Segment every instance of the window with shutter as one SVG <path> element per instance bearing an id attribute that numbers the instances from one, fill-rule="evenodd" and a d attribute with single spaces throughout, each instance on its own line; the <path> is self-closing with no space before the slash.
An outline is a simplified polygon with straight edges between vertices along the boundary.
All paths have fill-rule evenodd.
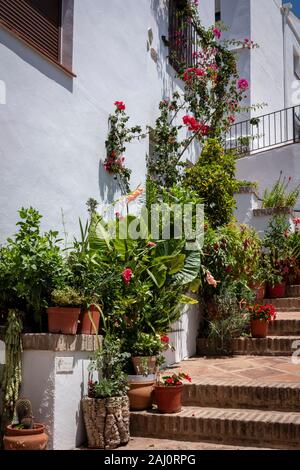
<path id="1" fill-rule="evenodd" d="M 62 0 L 0 0 L 0 24 L 8 28 L 33 47 L 56 62 L 61 63 L 61 16 Z"/>
<path id="2" fill-rule="evenodd" d="M 188 23 L 183 13 L 183 10 L 187 3 L 187 0 L 169 0 L 169 59 L 171 64 L 175 70 L 179 70 L 183 67 L 185 68 L 193 66 L 195 62 L 194 53 L 197 49 L 197 36 L 192 24 Z"/>

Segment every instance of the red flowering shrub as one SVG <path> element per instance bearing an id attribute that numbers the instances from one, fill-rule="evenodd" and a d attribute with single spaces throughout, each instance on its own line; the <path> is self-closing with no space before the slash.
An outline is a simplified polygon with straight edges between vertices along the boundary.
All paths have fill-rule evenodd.
<path id="1" fill-rule="evenodd" d="M 276 319 L 276 313 L 275 309 L 273 305 L 269 304 L 264 305 L 256 304 L 256 305 L 249 307 L 248 308 L 248 312 L 249 310 L 251 320 L 264 320 L 268 322 Z"/>
<path id="2" fill-rule="evenodd" d="M 129 284 L 132 278 L 133 274 L 133 273 L 132 269 L 128 268 L 126 268 L 122 273 L 122 278 L 125 284 Z"/>

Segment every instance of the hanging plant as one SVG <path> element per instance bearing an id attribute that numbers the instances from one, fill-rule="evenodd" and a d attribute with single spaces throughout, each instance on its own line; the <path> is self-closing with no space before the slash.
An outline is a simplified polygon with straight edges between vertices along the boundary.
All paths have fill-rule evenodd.
<path id="1" fill-rule="evenodd" d="M 130 182 L 131 170 L 126 167 L 124 154 L 126 150 L 126 144 L 131 142 L 134 139 L 140 139 L 145 138 L 145 134 L 142 133 L 142 129 L 140 126 L 126 127 L 130 117 L 125 113 L 126 107 L 125 103 L 121 101 L 115 101 L 115 112 L 109 116 L 109 133 L 105 144 L 106 146 L 106 160 L 103 162 L 104 168 L 109 174 L 114 175 L 115 179 L 118 180 L 122 193 L 126 194 L 130 192 Z"/>

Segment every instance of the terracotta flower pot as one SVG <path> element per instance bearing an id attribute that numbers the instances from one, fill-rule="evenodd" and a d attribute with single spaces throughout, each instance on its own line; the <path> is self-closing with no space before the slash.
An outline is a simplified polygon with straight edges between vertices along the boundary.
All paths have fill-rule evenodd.
<path id="1" fill-rule="evenodd" d="M 76 335 L 77 331 L 78 323 L 80 312 L 80 308 L 52 307 L 47 309 L 48 319 L 48 329 L 50 333 L 59 333 L 67 335 Z"/>
<path id="2" fill-rule="evenodd" d="M 255 297 L 255 301 L 258 302 L 262 301 L 265 297 L 266 291 L 266 287 L 263 283 L 263 285 L 252 285 L 249 287 L 253 290 Z"/>
<path id="3" fill-rule="evenodd" d="M 182 405 L 182 395 L 183 385 L 179 385 L 175 386 L 156 386 L 154 390 L 155 392 L 155 399 L 158 409 L 159 413 L 177 413 L 181 411 Z"/>
<path id="4" fill-rule="evenodd" d="M 132 361 L 133 363 L 134 369 L 137 375 L 142 375 L 146 376 L 150 374 L 156 374 L 157 370 L 157 357 L 155 356 L 150 356 L 148 357 L 132 357 Z"/>
<path id="5" fill-rule="evenodd" d="M 11 425 L 7 426 L 3 440 L 4 448 L 6 450 L 46 450 L 48 441 L 48 436 L 45 432 L 45 426 L 37 423 L 34 425 L 34 429 L 17 429 Z"/>
<path id="6" fill-rule="evenodd" d="M 150 409 L 153 403 L 153 395 L 155 379 L 154 375 L 145 376 L 136 376 L 131 376 L 127 379 L 131 390 L 128 391 L 128 395 L 130 403 L 130 409 L 134 411 L 138 411 Z"/>
<path id="7" fill-rule="evenodd" d="M 284 281 L 283 283 L 277 284 L 273 286 L 273 287 L 269 285 L 268 288 L 268 294 L 270 298 L 281 298 L 285 297 L 286 293 L 286 284 Z"/>
<path id="8" fill-rule="evenodd" d="M 86 311 L 81 312 L 79 318 L 78 334 L 82 334 L 95 335 L 96 333 L 92 323 L 89 316 L 88 310 L 84 310 Z M 89 310 L 90 310 L 90 314 L 95 325 L 97 331 L 98 333 L 100 321 L 100 313 L 98 309 L 94 306 L 92 305 Z"/>
<path id="9" fill-rule="evenodd" d="M 268 322 L 265 320 L 251 320 L 251 334 L 253 338 L 264 338 L 267 336 L 268 332 Z"/>

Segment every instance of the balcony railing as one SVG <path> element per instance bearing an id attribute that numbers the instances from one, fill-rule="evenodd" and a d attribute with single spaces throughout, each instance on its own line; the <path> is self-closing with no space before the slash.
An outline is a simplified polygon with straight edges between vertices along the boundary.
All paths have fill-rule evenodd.
<path id="1" fill-rule="evenodd" d="M 232 150 L 236 150 L 239 155 L 251 154 L 269 149 L 278 147 L 294 143 L 300 143 L 300 105 L 284 109 L 261 116 L 240 122 L 233 125 L 225 136 L 225 148 L 227 151 Z"/>

